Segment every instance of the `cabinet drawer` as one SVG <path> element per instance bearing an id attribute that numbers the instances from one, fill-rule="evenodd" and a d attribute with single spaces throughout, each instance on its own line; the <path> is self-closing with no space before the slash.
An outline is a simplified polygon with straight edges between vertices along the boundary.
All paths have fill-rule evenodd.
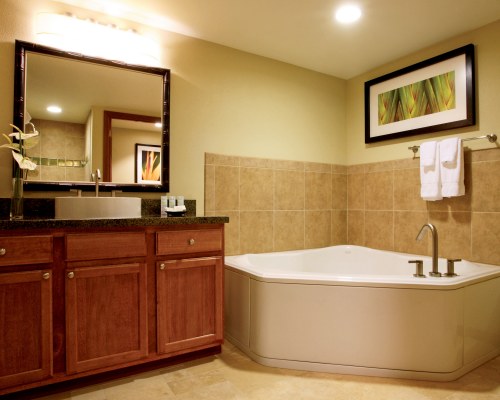
<path id="1" fill-rule="evenodd" d="M 0 266 L 11 265 L 37 264 L 42 263 L 50 263 L 53 259 L 53 241 L 52 236 L 46 235 L 44 236 L 20 236 L 0 237 Z"/>
<path id="2" fill-rule="evenodd" d="M 217 229 L 210 229 L 206 230 L 165 231 L 157 232 L 156 239 L 156 255 L 162 255 L 204 252 L 221 251 L 223 243 L 222 242 L 222 231 Z"/>
<path id="3" fill-rule="evenodd" d="M 146 255 L 146 238 L 144 232 L 128 232 L 124 233 L 104 233 L 82 234 L 70 234 L 66 236 L 66 257 L 67 261 L 91 260 L 106 259 L 129 257 L 140 257 Z"/>

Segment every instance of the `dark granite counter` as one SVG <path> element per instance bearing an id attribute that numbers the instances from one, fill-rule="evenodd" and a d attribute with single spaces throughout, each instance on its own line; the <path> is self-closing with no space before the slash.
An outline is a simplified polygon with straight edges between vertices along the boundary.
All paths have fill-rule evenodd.
<path id="1" fill-rule="evenodd" d="M 195 200 L 185 200 L 187 211 L 185 217 L 172 217 L 160 216 L 160 200 L 154 200 L 142 199 L 142 218 L 100 219 L 67 220 L 59 219 L 54 219 L 54 199 L 43 199 L 33 198 L 24 200 L 24 219 L 12 221 L 8 218 L 9 213 L 10 199 L 2 199 L 0 201 L 0 230 L 29 229 L 50 229 L 73 228 L 90 229 L 101 228 L 140 227 L 170 225 L 203 224 L 221 224 L 229 222 L 229 218 L 224 216 L 196 217 L 196 204 Z"/>
<path id="2" fill-rule="evenodd" d="M 224 216 L 198 217 L 194 216 L 178 217 L 144 216 L 140 218 L 106 219 L 96 219 L 74 220 L 24 218 L 26 219 L 12 221 L 8 219 L 0 219 L 0 230 L 27 229 L 49 229 L 72 228 L 92 229 L 99 228 L 124 227 L 140 227 L 170 225 L 201 224 L 221 224 L 229 222 L 229 218 Z"/>

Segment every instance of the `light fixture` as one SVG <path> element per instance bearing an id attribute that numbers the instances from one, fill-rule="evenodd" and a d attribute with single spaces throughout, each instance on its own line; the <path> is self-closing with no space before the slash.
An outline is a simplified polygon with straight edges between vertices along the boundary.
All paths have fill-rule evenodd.
<path id="1" fill-rule="evenodd" d="M 62 112 L 62 108 L 56 105 L 49 105 L 46 110 L 51 113 L 60 113 Z"/>
<path id="2" fill-rule="evenodd" d="M 50 13 L 39 13 L 36 19 L 36 33 L 39 43 L 64 50 L 107 59 L 124 62 L 130 64 L 139 64 L 158 67 L 160 58 L 160 47 L 156 42 L 149 38 L 139 34 L 133 30 L 124 30 L 112 25 L 106 25 L 88 19 L 84 20 L 71 15 L 65 15 Z"/>
<path id="3" fill-rule="evenodd" d="M 160 120 L 159 122 L 157 122 L 153 125 L 157 128 L 161 128 L 162 127 L 162 123 Z"/>
<path id="4" fill-rule="evenodd" d="M 335 13 L 335 17 L 337 21 L 343 24 L 349 24 L 354 22 L 360 19 L 361 15 L 361 9 L 357 6 L 352 4 L 348 4 L 340 7 Z"/>

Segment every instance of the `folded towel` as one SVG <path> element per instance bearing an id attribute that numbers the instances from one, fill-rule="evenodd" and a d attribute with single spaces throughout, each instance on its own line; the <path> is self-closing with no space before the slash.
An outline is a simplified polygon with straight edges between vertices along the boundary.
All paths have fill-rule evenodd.
<path id="1" fill-rule="evenodd" d="M 437 145 L 437 141 L 428 141 L 430 142 L 425 142 L 421 144 L 420 149 L 420 165 L 422 166 L 429 167 L 434 165 L 435 163 L 436 151 Z"/>
<path id="2" fill-rule="evenodd" d="M 441 189 L 440 160 L 439 143 L 435 142 L 435 144 L 427 145 L 424 142 L 420 147 L 420 167 L 421 189 L 421 196 L 424 200 L 431 201 L 442 200 Z M 430 165 L 425 165 L 433 158 L 434 158 L 434 162 Z"/>
<path id="3" fill-rule="evenodd" d="M 456 163 L 457 158 L 458 142 L 462 140 L 456 138 L 450 138 L 440 141 L 440 159 L 442 164 L 450 164 Z"/>
<path id="4" fill-rule="evenodd" d="M 446 162 L 447 163 L 441 162 L 441 168 L 442 196 L 449 197 L 461 196 L 465 194 L 464 177 L 463 147 L 461 138 L 452 142 L 451 139 L 446 139 L 439 143 L 440 154 L 439 157 L 445 157 L 451 153 L 450 148 L 450 144 L 454 144 L 456 147 L 454 151 L 456 154 L 455 160 Z M 442 148 L 443 142 L 449 142 Z"/>

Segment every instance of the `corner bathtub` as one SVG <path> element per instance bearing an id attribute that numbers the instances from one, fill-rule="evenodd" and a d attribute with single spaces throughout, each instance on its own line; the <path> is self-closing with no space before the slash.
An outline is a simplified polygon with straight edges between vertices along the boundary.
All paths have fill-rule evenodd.
<path id="1" fill-rule="evenodd" d="M 456 264 L 457 277 L 425 278 L 412 277 L 416 266 L 407 262 L 412 259 L 424 259 L 424 272 L 428 277 L 431 261 L 429 257 L 381 251 L 357 246 L 336 246 L 320 249 L 264 254 L 252 254 L 225 257 L 225 333 L 227 338 L 260 364 L 277 367 L 339 373 L 441 381 L 453 380 L 500 354 L 500 267 L 463 261 Z M 439 259 L 439 272 L 446 272 L 446 259 Z"/>

